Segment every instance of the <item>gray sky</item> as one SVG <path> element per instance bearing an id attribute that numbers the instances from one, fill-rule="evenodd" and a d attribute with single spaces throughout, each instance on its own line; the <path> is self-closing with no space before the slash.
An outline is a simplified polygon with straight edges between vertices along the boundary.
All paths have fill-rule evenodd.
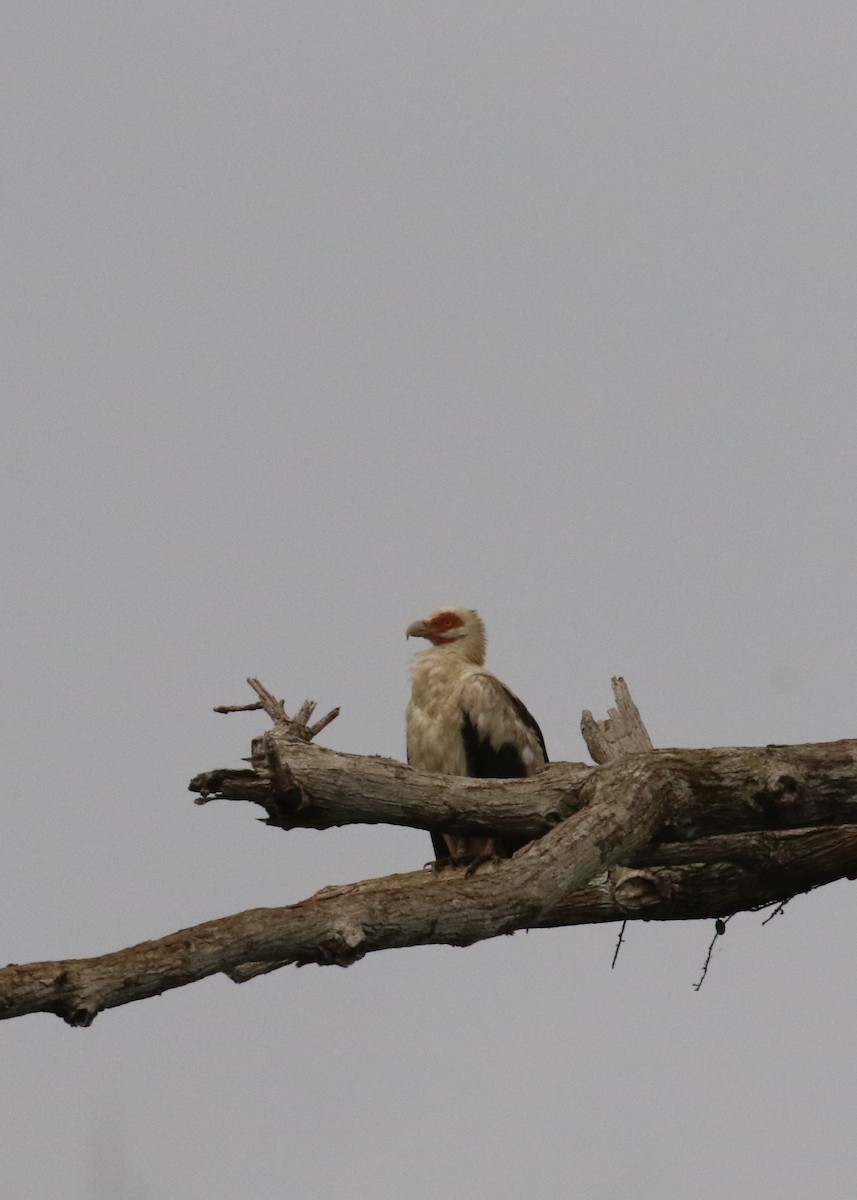
<path id="1" fill-rule="evenodd" d="M 552 757 L 581 760 L 580 709 L 606 710 L 611 673 L 626 675 L 657 745 L 753 744 L 853 737 L 857 323 L 857 9 L 842 3 L 217 3 L 31 3 L 2 12 L 4 365 L 2 656 L 5 680 L 2 960 L 94 955 L 243 908 L 294 902 L 322 885 L 418 867 L 430 855 L 428 835 L 382 828 L 286 833 L 266 829 L 241 805 L 194 808 L 186 782 L 198 770 L 237 763 L 263 721 L 212 715 L 212 705 L 250 700 L 243 678 L 253 672 L 294 705 L 308 695 L 343 712 L 322 740 L 351 751 L 402 756 L 409 622 L 442 602 L 478 606 L 489 627 L 489 662 L 539 716 Z M 701 993 L 693 992 L 712 926 L 634 926 L 611 974 L 615 927 L 522 934 L 465 950 L 427 948 L 372 956 L 352 969 L 286 970 L 238 988 L 222 978 L 104 1014 L 85 1032 L 37 1015 L 0 1027 L 0 1191 L 14 1200 L 360 1198 L 687 1197 L 703 1200 L 852 1200 L 854 1192 L 853 885 L 839 884 L 795 903 L 763 930 L 759 915 L 734 919 Z"/>

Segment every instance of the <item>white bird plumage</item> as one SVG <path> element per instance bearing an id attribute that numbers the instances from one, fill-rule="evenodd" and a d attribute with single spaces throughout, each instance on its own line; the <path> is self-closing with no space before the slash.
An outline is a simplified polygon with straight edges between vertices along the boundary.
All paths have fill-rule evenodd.
<path id="1" fill-rule="evenodd" d="M 487 778 L 523 777 L 534 773 L 549 761 L 540 728 L 519 698 L 484 666 L 486 643 L 484 626 L 476 610 L 446 606 L 408 627 L 407 636 L 425 637 L 432 645 L 416 655 L 411 669 L 412 695 L 407 710 L 407 752 L 410 765 L 431 772 Z M 523 842 L 512 839 L 431 834 L 437 858 L 449 857 L 454 862 L 472 862 L 494 856 L 509 857 Z"/>

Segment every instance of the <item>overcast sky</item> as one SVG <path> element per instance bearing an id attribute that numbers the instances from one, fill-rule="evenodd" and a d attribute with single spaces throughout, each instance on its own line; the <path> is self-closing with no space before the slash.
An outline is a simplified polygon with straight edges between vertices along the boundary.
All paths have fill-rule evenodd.
<path id="1" fill-rule="evenodd" d="M 552 759 L 584 760 L 579 711 L 606 711 L 612 673 L 625 674 L 657 746 L 757 744 L 854 737 L 857 418 L 857 8 L 829 2 L 612 3 L 38 2 L 2 6 L 3 539 L 2 961 L 95 955 L 245 908 L 295 902 L 323 885 L 417 868 L 430 856 L 429 835 L 380 827 L 286 834 L 258 824 L 246 805 L 194 807 L 186 782 L 199 770 L 238 764 L 264 721 L 210 710 L 252 698 L 243 679 L 256 673 L 294 707 L 307 695 L 343 711 L 321 740 L 345 750 L 403 757 L 409 623 L 444 602 L 478 607 L 489 629 L 489 662 L 541 720 Z M 468 949 L 422 948 L 374 955 L 351 969 L 286 969 L 238 988 L 221 977 L 103 1014 L 86 1032 L 39 1014 L 0 1027 L 0 1192 L 11 1200 L 299 1200 L 431 1198 L 854 1200 L 855 1107 L 853 883 L 797 900 L 763 929 L 760 914 L 735 918 L 696 994 L 712 924 L 634 925 L 612 973 L 615 926 L 522 933 Z"/>

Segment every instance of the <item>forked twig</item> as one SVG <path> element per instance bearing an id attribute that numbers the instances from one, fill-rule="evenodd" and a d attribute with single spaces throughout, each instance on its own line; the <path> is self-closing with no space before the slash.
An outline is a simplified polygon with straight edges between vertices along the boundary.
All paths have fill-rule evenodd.
<path id="1" fill-rule="evenodd" d="M 213 711 L 224 714 L 262 710 L 270 717 L 275 726 L 286 727 L 292 735 L 306 742 L 310 742 L 340 714 L 339 707 L 334 708 L 312 725 L 307 724 L 316 709 L 316 702 L 306 699 L 291 718 L 286 711 L 284 701 L 279 699 L 254 677 L 250 677 L 246 680 L 258 697 L 258 701 L 245 705 L 227 705 L 217 706 Z"/>
<path id="2" fill-rule="evenodd" d="M 788 899 L 780 902 L 775 906 L 773 910 L 761 923 L 763 926 L 770 922 L 775 917 L 784 913 L 786 904 L 788 903 Z"/>

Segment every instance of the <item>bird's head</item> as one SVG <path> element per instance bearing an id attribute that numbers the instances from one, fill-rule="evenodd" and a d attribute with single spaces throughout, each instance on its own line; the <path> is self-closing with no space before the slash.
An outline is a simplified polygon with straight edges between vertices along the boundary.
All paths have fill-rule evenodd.
<path id="1" fill-rule="evenodd" d="M 424 637 L 434 646 L 454 646 L 456 651 L 472 662 L 482 665 L 485 659 L 486 637 L 483 623 L 476 610 L 461 608 L 444 607 L 434 611 L 427 618 L 413 622 L 407 629 L 407 637 Z"/>

